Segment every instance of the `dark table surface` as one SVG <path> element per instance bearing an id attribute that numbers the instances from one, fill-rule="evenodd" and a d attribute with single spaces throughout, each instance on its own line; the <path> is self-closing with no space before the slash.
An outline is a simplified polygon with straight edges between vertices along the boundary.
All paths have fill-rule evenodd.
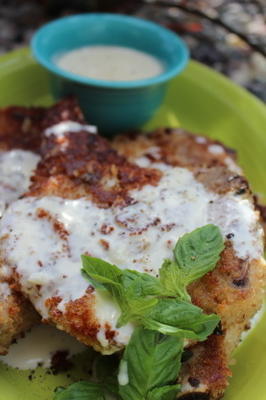
<path id="1" fill-rule="evenodd" d="M 67 0 L 5 0 L 0 0 L 0 54 L 28 44 L 33 33 L 42 24 L 52 19 L 69 14 L 99 10 L 126 13 L 153 20 L 170 28 L 182 36 L 190 48 L 192 58 L 198 60 L 224 74 L 237 83 L 243 86 L 262 100 L 266 102 L 266 0 L 162 0 L 158 1 L 148 0 L 144 1 L 116 0 L 77 0 L 73 1 Z"/>

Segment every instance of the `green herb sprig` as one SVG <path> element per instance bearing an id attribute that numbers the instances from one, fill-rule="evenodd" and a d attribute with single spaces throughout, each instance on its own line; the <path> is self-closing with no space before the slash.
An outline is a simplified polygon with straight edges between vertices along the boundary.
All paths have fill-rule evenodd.
<path id="1" fill-rule="evenodd" d="M 159 278 L 143 273 L 126 269 L 120 269 L 116 266 L 99 259 L 88 256 L 82 256 L 83 274 L 98 290 L 108 291 L 121 309 L 121 315 L 117 324 L 118 329 L 130 321 L 142 326 L 147 329 L 155 330 L 168 335 L 173 335 L 184 338 L 199 340 L 205 340 L 219 322 L 219 318 L 215 314 L 205 315 L 200 308 L 192 304 L 187 290 L 187 286 L 214 268 L 224 247 L 222 236 L 218 228 L 213 225 L 207 225 L 179 238 L 174 250 L 174 260 L 165 260 L 159 271 Z"/>
<path id="2" fill-rule="evenodd" d="M 223 239 L 218 227 L 210 224 L 186 234 L 179 239 L 173 251 L 173 260 L 166 259 L 160 269 L 158 278 L 140 272 L 127 269 L 121 269 L 100 259 L 82 255 L 82 275 L 91 282 L 97 290 L 108 292 L 120 308 L 121 314 L 117 324 L 118 328 L 132 321 L 136 326 L 129 343 L 126 347 L 121 360 L 119 378 L 122 374 L 127 377 L 126 381 L 121 379 L 117 389 L 116 398 L 123 400 L 173 400 L 180 387 L 176 383 L 180 368 L 184 339 L 203 341 L 212 333 L 219 321 L 219 317 L 215 314 L 205 315 L 202 309 L 192 304 L 187 289 L 188 285 L 197 280 L 215 268 L 224 247 Z M 84 400 L 83 393 L 87 391 L 86 400 L 93 399 L 105 400 L 105 395 L 100 385 L 90 384 L 86 381 L 71 385 L 65 392 L 66 396 L 71 393 L 69 397 L 62 397 L 64 392 L 56 393 L 55 400 Z"/>

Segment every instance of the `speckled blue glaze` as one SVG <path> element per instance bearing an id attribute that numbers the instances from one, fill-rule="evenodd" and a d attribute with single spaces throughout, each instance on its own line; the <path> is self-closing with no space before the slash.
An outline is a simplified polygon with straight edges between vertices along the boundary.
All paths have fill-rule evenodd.
<path id="1" fill-rule="evenodd" d="M 50 71 L 52 91 L 56 99 L 69 94 L 73 94 L 77 96 L 83 111 L 89 122 L 98 126 L 101 132 L 109 133 L 138 128 L 150 118 L 162 102 L 167 86 L 168 81 L 182 71 L 188 62 L 189 52 L 183 41 L 174 33 L 154 23 L 140 19 L 123 15 L 91 13 L 65 17 L 47 24 L 40 28 L 34 36 L 31 45 L 33 54 L 39 63 Z M 59 68 L 55 63 L 55 57 L 70 50 L 84 46 L 101 45 L 116 45 L 129 47 L 149 53 L 159 59 L 165 66 L 163 73 L 155 77 L 141 80 L 117 82 L 93 79 L 77 75 Z"/>

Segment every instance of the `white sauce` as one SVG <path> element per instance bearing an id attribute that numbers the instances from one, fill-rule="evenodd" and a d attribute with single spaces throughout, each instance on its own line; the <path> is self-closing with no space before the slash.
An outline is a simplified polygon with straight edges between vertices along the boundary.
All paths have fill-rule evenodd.
<path id="1" fill-rule="evenodd" d="M 128 369 L 127 362 L 123 360 L 122 360 L 120 364 L 118 376 L 118 381 L 119 385 L 123 386 L 128 384 L 129 382 Z"/>
<path id="2" fill-rule="evenodd" d="M 152 156 L 154 160 L 160 160 L 161 158 L 161 148 L 158 146 L 152 146 L 148 148 L 146 152 L 145 150 L 145 158 L 148 159 L 147 155 L 150 156 Z"/>
<path id="3" fill-rule="evenodd" d="M 131 48 L 119 46 L 112 46 L 98 45 L 96 46 L 87 46 L 70 51 L 60 56 L 58 56 L 55 62 L 60 68 L 81 76 L 98 79 L 113 81 L 131 81 L 145 79 L 154 77 L 160 74 L 164 71 L 164 66 L 157 58 L 147 53 Z"/>
<path id="4" fill-rule="evenodd" d="M 66 133 L 71 132 L 71 133 L 75 132 L 86 131 L 90 133 L 91 134 L 96 134 L 97 132 L 97 127 L 93 125 L 84 125 L 77 122 L 71 121 L 63 121 L 46 129 L 44 133 L 47 137 L 51 135 L 53 135 L 59 138 L 63 138 L 65 134 Z"/>
<path id="5" fill-rule="evenodd" d="M 230 171 L 231 171 L 239 175 L 242 175 L 243 173 L 242 169 L 237 165 L 231 157 L 226 157 L 224 160 L 224 162 Z"/>
<path id="6" fill-rule="evenodd" d="M 102 327 L 108 321 L 111 327 L 115 327 L 118 319 L 121 314 L 119 308 L 112 300 L 111 296 L 102 293 L 96 292 L 96 315 L 97 319 Z M 121 343 L 124 344 L 128 343 L 132 334 L 134 329 L 134 324 L 129 323 L 121 328 L 119 328 L 119 332 L 117 332 L 116 340 Z M 97 335 L 97 339 L 98 339 L 102 346 L 108 346 L 108 341 L 105 336 L 105 331 L 101 328 Z"/>
<path id="7" fill-rule="evenodd" d="M 69 358 L 75 354 L 80 353 L 86 350 L 86 347 L 68 334 L 53 327 L 48 325 L 39 325 L 34 327 L 33 327 L 31 331 L 26 333 L 25 337 L 18 339 L 16 343 L 12 344 L 9 349 L 9 353 L 4 356 L 0 356 L 0 361 L 14 368 L 18 368 L 23 370 L 30 369 L 34 369 L 41 364 L 43 368 L 48 368 L 51 366 L 52 356 L 58 351 L 68 351 Z"/>
<path id="8" fill-rule="evenodd" d="M 263 254 L 263 231 L 258 225 L 258 214 L 249 201 L 231 193 L 222 196 L 209 191 L 198 181 L 188 169 L 158 164 L 152 164 L 163 171 L 163 175 L 157 187 L 148 185 L 139 190 L 133 190 L 130 194 L 136 202 L 124 208 L 115 207 L 107 209 L 100 209 L 88 199 L 69 200 L 56 197 L 26 198 L 14 202 L 5 213 L 0 223 L 0 234 L 10 236 L 1 243 L 4 258 L 8 260 L 7 266 L 16 266 L 18 272 L 21 276 L 22 287 L 42 316 L 47 317 L 46 299 L 55 296 L 61 296 L 60 310 L 64 310 L 65 304 L 84 295 L 89 283 L 82 276 L 80 272 L 81 264 L 80 255 L 86 252 L 115 264 L 122 268 L 129 268 L 150 273 L 156 276 L 164 258 L 172 258 L 172 250 L 178 238 L 185 233 L 208 223 L 213 223 L 219 226 L 224 236 L 229 233 L 233 233 L 232 242 L 237 255 L 244 259 L 260 259 Z M 104 332 L 104 325 L 107 321 L 114 330 L 120 312 L 109 299 L 105 300 L 97 294 L 96 316 L 102 327 L 97 335 L 103 346 L 107 344 Z M 48 219 L 36 217 L 39 208 L 47 210 L 52 216 L 62 223 L 69 234 L 66 239 L 62 239 L 54 230 L 53 225 Z M 116 340 L 118 344 L 126 344 L 132 332 L 132 324 L 117 330 Z M 109 234 L 103 234 L 102 226 L 113 227 Z M 103 247 L 101 240 L 107 241 L 109 248 Z M 39 291 L 37 285 L 43 285 Z"/>
<path id="9" fill-rule="evenodd" d="M 224 148 L 222 146 L 215 144 L 213 144 L 208 146 L 208 151 L 213 154 L 217 155 L 225 153 L 224 152 Z"/>
<path id="10" fill-rule="evenodd" d="M 1 301 L 5 298 L 11 294 L 11 291 L 9 286 L 8 283 L 4 282 L 0 282 L 0 299 Z"/>
<path id="11" fill-rule="evenodd" d="M 30 178 L 40 158 L 37 154 L 32 153 L 31 151 L 17 150 L 13 150 L 7 151 L 0 152 L 0 219 L 5 209 L 11 202 L 15 200 L 27 190 L 29 186 L 30 182 Z"/>
<path id="12" fill-rule="evenodd" d="M 195 136 L 195 141 L 200 144 L 204 144 L 208 141 L 207 140 L 205 137 L 199 136 Z"/>

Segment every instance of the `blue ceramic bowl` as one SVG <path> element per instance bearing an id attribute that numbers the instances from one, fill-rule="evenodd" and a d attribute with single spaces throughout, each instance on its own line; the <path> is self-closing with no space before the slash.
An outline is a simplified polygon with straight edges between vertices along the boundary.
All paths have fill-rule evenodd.
<path id="1" fill-rule="evenodd" d="M 186 45 L 176 34 L 154 23 L 140 19 L 123 15 L 91 13 L 61 18 L 45 25 L 37 31 L 32 40 L 31 46 L 33 54 L 39 63 L 50 71 L 52 92 L 57 99 L 69 94 L 74 94 L 78 99 L 88 121 L 98 126 L 101 132 L 109 133 L 138 128 L 147 121 L 161 104 L 165 93 L 168 81 L 182 71 L 188 62 L 189 54 Z M 129 47 L 146 52 L 158 58 L 165 66 L 163 73 L 153 78 L 141 80 L 117 82 L 87 78 L 69 72 L 62 69 L 55 64 L 55 58 L 68 51 L 87 45 L 116 45 Z"/>

